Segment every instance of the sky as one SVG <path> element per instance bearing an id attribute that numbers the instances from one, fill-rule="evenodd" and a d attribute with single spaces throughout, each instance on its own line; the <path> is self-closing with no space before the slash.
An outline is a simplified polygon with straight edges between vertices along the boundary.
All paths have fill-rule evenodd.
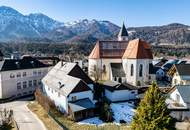
<path id="1" fill-rule="evenodd" d="M 163 25 L 171 23 L 181 23 L 185 24 L 190 25 L 190 0 L 0 0 L 0 5 L 9 6 L 26 15 L 30 13 L 41 13 L 45 14 L 54 19 L 63 22 L 69 22 L 81 19 L 87 19 L 108 20 L 120 26 L 124 22 L 128 27 L 147 26 L 154 26 Z"/>

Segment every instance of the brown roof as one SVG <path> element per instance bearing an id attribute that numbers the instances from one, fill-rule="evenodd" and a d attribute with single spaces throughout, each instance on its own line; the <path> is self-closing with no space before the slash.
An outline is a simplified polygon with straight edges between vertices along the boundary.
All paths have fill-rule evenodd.
<path id="1" fill-rule="evenodd" d="M 134 59 L 153 59 L 153 57 L 150 45 L 146 42 L 140 39 L 133 39 L 135 40 L 131 40 L 128 45 L 123 56 L 123 58 Z"/>
<path id="2" fill-rule="evenodd" d="M 128 42 L 124 41 L 97 41 L 97 42 L 94 48 L 90 54 L 89 57 L 89 59 L 93 59 L 106 58 L 122 58 L 123 55 L 127 46 Z"/>

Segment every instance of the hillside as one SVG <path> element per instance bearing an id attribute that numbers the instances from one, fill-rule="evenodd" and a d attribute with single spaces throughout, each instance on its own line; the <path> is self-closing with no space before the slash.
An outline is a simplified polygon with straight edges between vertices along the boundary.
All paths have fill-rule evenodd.
<path id="1" fill-rule="evenodd" d="M 97 40 L 107 40 L 116 39 L 119 31 L 120 27 L 109 21 L 101 20 L 89 20 L 85 19 L 77 21 L 64 23 L 64 22 L 57 21 L 43 14 L 39 13 L 35 14 L 24 15 L 12 8 L 4 6 L 0 6 L 0 42 L 27 43 L 93 43 Z M 184 44 L 190 44 L 190 26 L 177 23 L 173 23 L 171 24 L 162 26 L 132 27 L 128 28 L 129 35 L 130 39 L 141 38 L 153 44 L 175 44 L 179 45 Z"/>

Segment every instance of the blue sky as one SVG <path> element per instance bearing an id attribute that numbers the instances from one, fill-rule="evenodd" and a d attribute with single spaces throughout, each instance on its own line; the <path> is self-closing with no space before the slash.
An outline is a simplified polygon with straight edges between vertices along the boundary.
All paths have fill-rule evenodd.
<path id="1" fill-rule="evenodd" d="M 12 7 L 24 14 L 34 13 L 38 13 L 40 12 L 45 14 L 57 20 L 64 22 L 72 21 L 86 18 L 89 19 L 108 20 L 120 26 L 124 20 L 128 27 L 135 26 L 159 25 L 162 25 L 174 22 L 178 22 L 190 25 L 190 0 L 0 0 L 0 5 L 3 5 Z"/>

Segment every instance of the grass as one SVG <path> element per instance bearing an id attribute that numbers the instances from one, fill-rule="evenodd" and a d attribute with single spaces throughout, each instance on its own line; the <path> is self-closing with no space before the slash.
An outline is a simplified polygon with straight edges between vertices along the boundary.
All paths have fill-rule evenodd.
<path id="1" fill-rule="evenodd" d="M 77 123 L 70 120 L 69 120 L 62 115 L 56 112 L 53 113 L 56 114 L 57 118 L 66 128 L 66 129 L 71 130 L 130 130 L 129 126 L 125 125 L 116 125 L 112 123 L 107 123 L 107 124 L 102 126 L 88 125 L 78 125 Z M 47 113 L 37 102 L 33 102 L 33 103 L 28 104 L 28 108 L 33 112 L 40 118 L 38 119 L 41 119 L 46 126 L 47 129 L 50 130 L 60 130 L 60 129 L 54 120 L 53 120 L 49 117 Z"/>

